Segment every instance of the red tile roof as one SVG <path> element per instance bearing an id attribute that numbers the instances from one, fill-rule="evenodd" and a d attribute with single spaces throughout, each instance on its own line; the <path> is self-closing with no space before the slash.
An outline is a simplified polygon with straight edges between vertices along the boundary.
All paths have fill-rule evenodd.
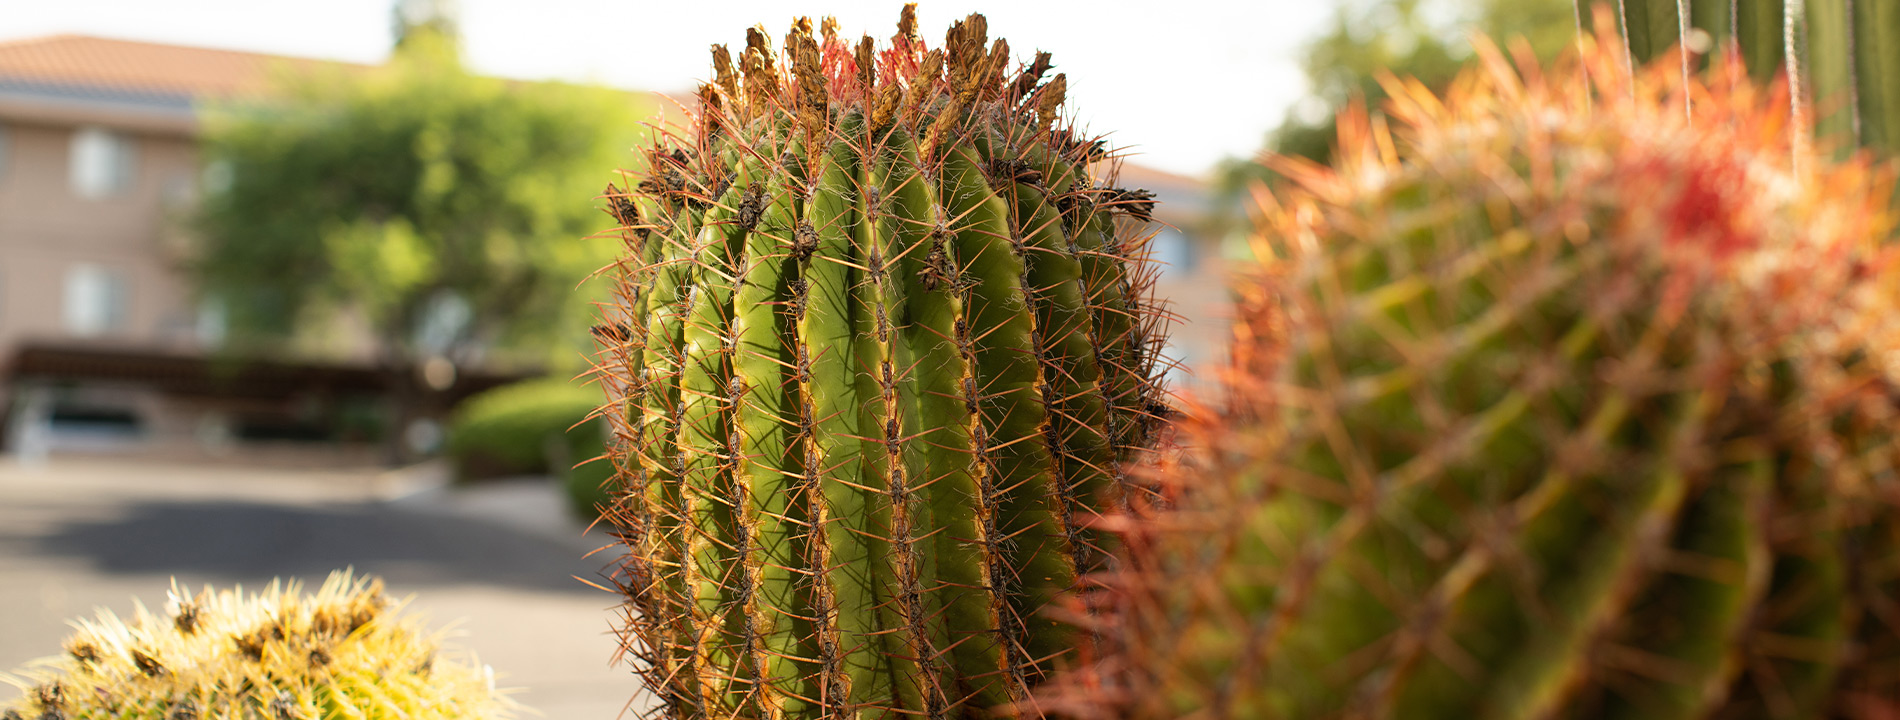
<path id="1" fill-rule="evenodd" d="M 0 78 L 17 81 L 156 94 L 223 97 L 258 92 L 266 87 L 273 68 L 281 64 L 316 65 L 319 61 L 253 53 L 73 35 L 59 35 L 0 43 Z"/>

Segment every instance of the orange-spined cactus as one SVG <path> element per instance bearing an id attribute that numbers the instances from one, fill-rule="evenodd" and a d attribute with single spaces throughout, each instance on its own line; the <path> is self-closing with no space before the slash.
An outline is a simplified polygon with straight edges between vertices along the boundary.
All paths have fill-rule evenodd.
<path id="1" fill-rule="evenodd" d="M 1097 142 L 1075 140 L 1063 117 L 1065 77 L 1046 78 L 1048 55 L 1016 68 L 1004 40 L 989 41 L 981 14 L 954 25 L 941 49 L 926 49 L 908 8 L 890 47 L 839 38 L 833 25 L 801 21 L 785 39 L 782 61 L 762 31 L 753 30 L 736 65 L 720 46 L 689 136 L 658 140 L 643 180 L 610 198 L 627 243 L 619 294 L 603 326 L 600 377 L 609 390 L 620 488 L 609 516 L 627 539 L 628 640 L 672 718 L 970 717 L 1019 699 L 1073 648 L 1076 630 L 1041 613 L 1107 557 L 1091 521 L 1120 491 L 1119 464 L 1144 442 L 1159 397 L 1153 373 L 1159 315 L 1146 300 L 1138 228 L 1153 200 L 1096 183 L 1115 166 Z"/>
<path id="2" fill-rule="evenodd" d="M 1632 73 L 1597 40 L 1549 73 L 1480 43 L 1480 63 L 1440 97 L 1411 82 L 1393 81 L 1387 114 L 1345 113 L 1334 167 L 1281 163 L 1294 189 L 1261 196 L 1260 268 L 1241 284 L 1240 333 L 1226 398 L 1210 402 L 1180 429 L 1181 449 L 1157 465 L 1158 482 L 1172 501 L 1129 534 L 1129 569 L 1115 577 L 1118 623 L 1104 630 L 1118 650 L 1043 699 L 1045 709 L 1146 718 L 1807 718 L 1868 712 L 1900 689 L 1895 415 L 1884 332 L 1888 181 L 1864 162 L 1833 166 L 1793 157 L 1782 88 L 1755 87 L 1732 62 L 1686 84 L 1674 65 Z"/>

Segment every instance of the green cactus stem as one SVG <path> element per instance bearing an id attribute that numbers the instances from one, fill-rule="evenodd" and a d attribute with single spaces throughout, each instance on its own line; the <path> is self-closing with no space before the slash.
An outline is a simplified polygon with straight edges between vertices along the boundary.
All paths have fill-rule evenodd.
<path id="1" fill-rule="evenodd" d="M 1142 447 L 1163 407 L 1155 368 L 1163 318 L 1149 298 L 1143 234 L 1153 198 L 1111 186 L 1117 164 L 1098 141 L 1078 140 L 1062 113 L 1067 78 L 1047 78 L 1048 54 L 1015 68 L 1005 40 L 990 41 L 981 14 L 955 24 L 941 49 L 925 46 L 908 5 L 891 44 L 844 41 L 828 19 L 817 33 L 801 19 L 776 52 L 761 29 L 749 30 L 743 53 L 713 48 L 715 80 L 702 88 L 691 129 L 648 148 L 641 181 L 607 195 L 626 247 L 617 302 L 608 309 L 598 373 L 608 390 L 619 488 L 611 515 L 630 551 L 621 581 L 630 602 L 625 637 L 672 718 L 966 717 L 1021 700 L 1074 649 L 1078 631 L 1042 612 L 1108 561 L 1114 538 L 1091 524 L 1127 497 L 1123 463 Z"/>

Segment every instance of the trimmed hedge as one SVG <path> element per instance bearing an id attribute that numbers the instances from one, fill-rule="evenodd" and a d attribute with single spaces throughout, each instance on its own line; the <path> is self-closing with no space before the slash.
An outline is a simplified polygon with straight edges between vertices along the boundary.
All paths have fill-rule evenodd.
<path id="1" fill-rule="evenodd" d="M 597 514 L 594 505 L 607 499 L 600 486 L 611 473 L 611 465 L 605 461 L 584 462 L 603 455 L 604 433 L 602 422 L 586 420 L 601 402 L 597 389 L 555 379 L 526 381 L 493 389 L 468 398 L 456 411 L 451 421 L 447 449 L 458 482 L 521 475 L 551 475 L 561 480 L 578 515 L 590 518 Z"/>

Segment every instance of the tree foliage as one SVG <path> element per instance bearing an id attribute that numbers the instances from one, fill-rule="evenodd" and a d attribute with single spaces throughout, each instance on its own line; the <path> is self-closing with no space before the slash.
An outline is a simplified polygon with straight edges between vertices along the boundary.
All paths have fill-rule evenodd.
<path id="1" fill-rule="evenodd" d="M 264 102 L 226 108 L 206 122 L 205 152 L 212 179 L 199 218 L 203 246 L 195 266 L 205 292 L 225 304 L 232 340 L 256 346 L 334 330 L 344 317 L 370 329 L 383 360 L 402 366 L 430 354 L 463 362 L 490 348 L 541 348 L 544 361 L 552 341 L 585 325 L 587 294 L 574 292 L 578 282 L 611 260 L 616 249 L 607 241 L 584 237 L 612 223 L 584 200 L 605 185 L 633 136 L 640 100 L 620 92 L 563 84 L 507 81 L 470 74 L 459 62 L 447 36 L 407 40 L 388 64 L 375 68 L 341 68 L 284 77 L 277 92 Z"/>

